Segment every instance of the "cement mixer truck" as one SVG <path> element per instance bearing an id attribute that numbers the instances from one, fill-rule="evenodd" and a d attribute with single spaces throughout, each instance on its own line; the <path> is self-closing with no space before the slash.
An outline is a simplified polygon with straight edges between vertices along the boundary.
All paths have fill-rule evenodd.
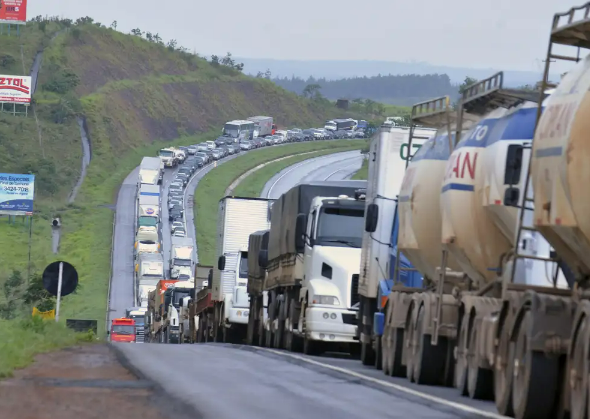
<path id="1" fill-rule="evenodd" d="M 560 340 L 553 342 L 535 334 L 532 324 L 525 324 L 526 313 L 543 299 L 530 298 L 531 293 L 544 296 L 564 308 L 563 297 L 569 294 L 565 277 L 548 243 L 532 226 L 532 218 L 525 215 L 532 201 L 525 169 L 528 163 L 538 107 L 542 105 L 543 96 L 538 93 L 504 88 L 502 72 L 469 87 L 464 91 L 456 114 L 449 109 L 447 97 L 415 105 L 412 111 L 412 123 L 438 128 L 437 135 L 422 146 L 408 165 L 399 196 L 399 231 L 398 248 L 424 276 L 424 287 L 420 289 L 394 286 L 386 304 L 385 327 L 382 344 L 382 363 L 385 374 L 407 377 L 418 384 L 453 385 L 464 395 L 479 399 L 494 399 L 500 413 L 521 418 L 554 418 L 544 401 L 555 397 L 555 386 L 526 375 L 527 362 L 545 362 L 536 355 L 540 345 L 550 352 L 558 350 Z M 545 312 L 538 318 L 541 324 L 555 324 L 557 314 L 545 304 L 537 308 Z M 538 409 L 537 405 L 544 405 L 546 410 Z"/>

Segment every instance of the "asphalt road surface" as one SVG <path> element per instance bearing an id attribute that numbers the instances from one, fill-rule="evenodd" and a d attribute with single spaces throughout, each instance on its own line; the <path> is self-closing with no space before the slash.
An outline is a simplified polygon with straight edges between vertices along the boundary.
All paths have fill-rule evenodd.
<path id="1" fill-rule="evenodd" d="M 503 418 L 496 414 L 493 403 L 462 398 L 453 388 L 416 386 L 401 378 L 392 378 L 345 355 L 315 357 L 278 350 L 248 347 L 240 345 L 213 344 L 175 345 L 151 344 L 135 345 L 115 344 L 132 366 L 142 375 L 158 384 L 198 418 L 232 419 L 289 418 L 324 419 L 332 416 L 341 419 L 365 418 L 372 415 L 385 418 Z M 132 300 L 133 267 L 132 263 L 135 181 L 137 174 L 136 170 L 125 181 L 119 194 L 115 235 L 114 267 L 111 304 L 118 316 Z M 274 198 L 302 181 L 321 180 L 339 180 L 348 178 L 361 166 L 362 158 L 358 152 L 346 152 L 298 163 L 275 175 L 265 186 L 262 196 Z M 190 203 L 197 183 L 213 166 L 197 172 L 186 190 L 185 199 Z M 167 217 L 167 208 L 163 208 L 162 227 L 166 260 L 170 238 Z M 188 236 L 195 237 L 191 206 L 185 205 Z M 167 170 L 164 182 L 164 192 L 173 176 L 173 170 Z M 165 207 L 167 195 L 163 193 L 163 203 Z"/>
<path id="2" fill-rule="evenodd" d="M 271 178 L 264 187 L 261 196 L 265 198 L 277 199 L 282 194 L 303 181 L 343 180 L 349 177 L 361 167 L 362 161 L 362 156 L 359 151 L 350 151 L 314 158 L 297 163 L 284 169 Z"/>

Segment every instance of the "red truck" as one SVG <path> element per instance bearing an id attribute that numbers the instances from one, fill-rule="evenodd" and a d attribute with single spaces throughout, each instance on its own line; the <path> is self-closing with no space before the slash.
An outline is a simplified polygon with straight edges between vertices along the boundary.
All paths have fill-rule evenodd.
<path id="1" fill-rule="evenodd" d="M 111 342 L 124 342 L 135 343 L 136 341 L 135 320 L 128 318 L 119 318 L 114 320 L 113 318 L 110 331 L 110 338 Z"/>

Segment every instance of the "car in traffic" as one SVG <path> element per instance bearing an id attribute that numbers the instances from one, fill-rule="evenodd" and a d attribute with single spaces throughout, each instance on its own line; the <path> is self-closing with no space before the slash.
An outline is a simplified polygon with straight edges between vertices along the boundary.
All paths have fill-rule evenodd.
<path id="1" fill-rule="evenodd" d="M 180 227 L 175 229 L 172 235 L 174 237 L 186 237 L 186 230 L 184 227 Z"/>
<path id="2" fill-rule="evenodd" d="M 240 143 L 240 149 L 246 151 L 251 150 L 253 147 L 250 141 L 244 140 L 243 139 Z"/>
<path id="3" fill-rule="evenodd" d="M 170 199 L 168 203 L 168 209 L 169 211 L 173 209 L 175 207 L 179 207 L 183 206 L 183 203 L 181 199 Z"/>
<path id="4" fill-rule="evenodd" d="M 183 212 L 178 208 L 174 207 L 173 209 L 169 211 L 169 220 L 170 222 L 179 221 L 183 222 Z"/>
<path id="5" fill-rule="evenodd" d="M 175 230 L 175 229 L 180 228 L 184 228 L 184 223 L 181 221 L 176 221 L 172 223 L 171 224 L 171 233 L 173 234 Z"/>
<path id="6" fill-rule="evenodd" d="M 217 149 L 213 150 L 212 151 L 212 155 L 214 160 L 218 160 L 222 158 L 222 154 L 221 150 Z"/>

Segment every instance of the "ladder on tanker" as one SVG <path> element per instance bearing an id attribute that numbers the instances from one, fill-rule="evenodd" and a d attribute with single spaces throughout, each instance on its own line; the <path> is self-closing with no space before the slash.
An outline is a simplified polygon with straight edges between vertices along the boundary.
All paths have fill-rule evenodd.
<path id="1" fill-rule="evenodd" d="M 590 2 L 581 6 L 572 8 L 566 12 L 554 14 L 543 75 L 539 88 L 539 96 L 543 95 L 549 90 L 557 87 L 557 84 L 549 80 L 551 63 L 559 61 L 579 62 L 581 49 L 590 50 Z M 503 280 L 503 295 L 509 287 L 515 289 L 521 288 L 514 281 L 518 259 L 529 259 L 549 262 L 560 263 L 559 258 L 553 254 L 548 257 L 541 257 L 519 253 L 522 235 L 524 231 L 537 232 L 535 226 L 524 226 L 525 213 L 534 211 L 534 199 L 528 195 L 531 186 L 532 153 L 528 165 L 522 203 L 519 207 L 520 211 L 518 226 L 510 278 L 510 285 Z M 575 56 L 554 53 L 555 46 L 572 47 L 576 49 Z M 538 100 L 537 115 L 535 125 L 535 135 L 543 109 L 543 102 Z M 553 276 L 553 285 L 556 289 L 559 269 L 556 269 Z"/>

